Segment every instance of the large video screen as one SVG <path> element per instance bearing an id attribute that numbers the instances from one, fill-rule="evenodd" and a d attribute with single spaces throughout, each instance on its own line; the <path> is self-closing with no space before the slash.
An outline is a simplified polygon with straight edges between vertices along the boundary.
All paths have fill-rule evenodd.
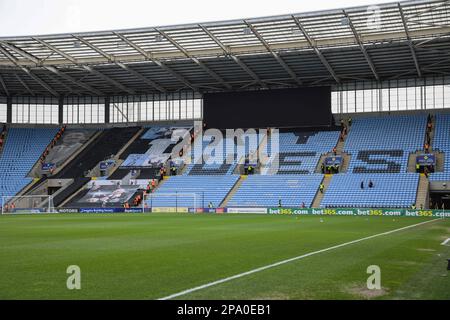
<path id="1" fill-rule="evenodd" d="M 233 128 L 298 127 L 307 127 L 330 126 L 332 121 L 331 106 L 331 87 L 306 87 L 304 88 L 281 89 L 253 91 L 214 93 L 204 94 L 204 102 L 203 106 L 204 118 L 207 127 L 220 129 Z"/>

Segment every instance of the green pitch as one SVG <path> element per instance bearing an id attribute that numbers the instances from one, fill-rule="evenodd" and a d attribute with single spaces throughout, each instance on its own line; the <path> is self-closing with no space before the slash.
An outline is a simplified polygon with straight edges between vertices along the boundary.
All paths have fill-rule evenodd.
<path id="1" fill-rule="evenodd" d="M 69 214 L 65 215 L 0 216 L 0 299 L 157 299 L 287 259 L 355 240 L 426 221 L 426 218 L 358 217 L 328 217 L 305 216 L 231 215 L 149 214 L 92 215 Z M 179 296 L 178 299 L 450 299 L 450 273 L 446 270 L 450 247 L 440 244 L 450 236 L 450 220 L 440 220 L 336 248 Z M 66 270 L 69 265 L 78 265 L 81 270 L 81 290 L 68 290 L 66 286 L 67 275 Z M 366 282 L 370 275 L 366 272 L 369 265 L 378 265 L 381 269 L 381 290 L 367 290 Z"/>

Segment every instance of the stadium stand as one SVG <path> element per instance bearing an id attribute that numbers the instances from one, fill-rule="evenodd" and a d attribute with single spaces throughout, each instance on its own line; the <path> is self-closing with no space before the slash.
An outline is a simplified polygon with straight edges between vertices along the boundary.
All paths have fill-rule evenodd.
<path id="1" fill-rule="evenodd" d="M 195 194 L 196 203 L 195 207 L 207 207 L 210 202 L 216 207 L 221 204 L 229 192 L 238 180 L 239 176 L 235 175 L 227 175 L 214 177 L 204 176 L 188 176 L 174 176 L 164 181 L 162 185 L 158 188 L 156 192 L 151 195 L 147 201 L 147 205 L 150 207 L 193 207 L 194 201 L 194 196 L 189 194 Z M 177 193 L 181 194 L 178 196 L 174 195 Z"/>
<path id="2" fill-rule="evenodd" d="M 427 120 L 425 115 L 411 115 L 405 116 L 396 116 L 369 118 L 362 118 L 356 119 L 353 123 L 345 144 L 344 151 L 352 155 L 348 170 L 348 172 L 359 173 L 397 173 L 406 172 L 409 154 L 418 150 L 422 149 L 425 133 Z"/>
<path id="3" fill-rule="evenodd" d="M 240 187 L 227 204 L 228 207 L 237 207 L 241 206 L 248 207 L 277 207 L 280 200 L 283 207 L 300 207 L 304 203 L 306 207 L 310 207 L 317 192 L 320 184 L 323 178 L 322 174 L 310 174 L 306 175 L 252 175 L 243 181 Z"/>
<path id="4" fill-rule="evenodd" d="M 395 208 L 408 207 L 415 203 L 419 179 L 419 175 L 414 173 L 408 173 L 386 174 L 379 173 L 377 174 L 339 174 L 332 177 L 331 183 L 321 203 L 321 207 L 362 207 L 381 208 L 388 207 Z M 375 185 L 371 188 L 368 187 L 369 180 Z M 360 188 L 363 181 L 365 188 Z"/>
<path id="5" fill-rule="evenodd" d="M 267 148 L 268 153 L 273 160 L 278 156 L 279 166 L 278 171 L 271 163 L 261 172 L 268 174 L 303 174 L 314 173 L 319 160 L 322 154 L 330 152 L 337 144 L 340 132 L 338 131 L 318 131 L 313 132 L 287 132 L 279 133 L 279 152 L 277 156 L 271 143 L 268 143 Z"/>
<path id="6" fill-rule="evenodd" d="M 58 128 L 9 128 L 7 138 L 0 159 L 0 195 L 5 196 L 11 196 L 16 194 L 33 180 L 30 178 L 26 177 L 29 172 L 55 135 L 58 132 Z"/>
<path id="7" fill-rule="evenodd" d="M 187 175 L 221 175 L 232 174 L 239 162 L 244 161 L 241 159 L 257 152 L 259 141 L 259 137 L 258 133 L 249 133 L 241 137 L 239 141 L 237 137 L 226 137 L 221 141 L 214 141 L 212 136 L 207 135 L 203 136 L 202 146 L 203 154 L 207 156 L 203 160 L 204 162 L 211 161 L 211 163 L 204 163 L 200 164 L 192 163 L 186 166 L 184 174 Z M 194 152 L 192 152 L 192 158 L 194 163 Z M 209 155 L 213 158 L 208 158 Z"/>
<path id="8" fill-rule="evenodd" d="M 437 114 L 436 117 L 435 128 L 435 132 L 432 144 L 434 151 L 444 152 L 444 172 L 437 172 L 430 175 L 430 181 L 450 181 L 450 114 Z"/>

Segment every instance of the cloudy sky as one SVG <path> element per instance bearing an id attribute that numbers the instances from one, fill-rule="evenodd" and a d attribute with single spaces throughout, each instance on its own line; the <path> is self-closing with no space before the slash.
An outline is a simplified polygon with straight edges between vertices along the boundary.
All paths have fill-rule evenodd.
<path id="1" fill-rule="evenodd" d="M 8 36 L 31 35 L 119 29 L 156 26 L 246 18 L 312 11 L 393 2 L 382 0 L 242 0 L 115 0 L 0 0 L 0 36 Z"/>

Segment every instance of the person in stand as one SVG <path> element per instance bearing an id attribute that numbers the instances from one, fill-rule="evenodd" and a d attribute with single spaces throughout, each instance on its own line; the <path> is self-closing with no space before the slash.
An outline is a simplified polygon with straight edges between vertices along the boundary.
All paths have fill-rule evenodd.
<path id="1" fill-rule="evenodd" d="M 319 187 L 319 190 L 322 194 L 324 191 L 324 185 L 322 182 Z"/>
<path id="2" fill-rule="evenodd" d="M 281 208 L 282 206 L 282 202 L 281 198 L 279 198 L 278 203 L 278 207 Z"/>
<path id="3" fill-rule="evenodd" d="M 339 166 L 335 163 L 333 166 L 333 170 L 335 174 L 339 173 Z"/>
<path id="4" fill-rule="evenodd" d="M 363 189 L 364 189 L 364 181 L 361 181 L 360 188 Z"/>
<path id="5" fill-rule="evenodd" d="M 248 170 L 248 174 L 251 175 L 253 174 L 253 167 L 250 165 L 249 164 Z"/>
<path id="6" fill-rule="evenodd" d="M 212 209 L 213 207 L 214 209 L 214 206 L 212 202 L 210 201 L 208 205 L 208 208 Z"/>
<path id="7" fill-rule="evenodd" d="M 337 151 L 336 147 L 333 147 L 332 151 L 334 156 L 336 156 L 337 152 Z"/>
<path id="8" fill-rule="evenodd" d="M 305 208 L 306 207 L 304 202 L 302 202 L 301 207 L 301 208 Z"/>
<path id="9" fill-rule="evenodd" d="M 369 188 L 373 188 L 374 186 L 373 182 L 371 181 L 373 180 L 369 180 L 368 186 Z"/>
<path id="10" fill-rule="evenodd" d="M 414 202 L 411 206 L 411 209 L 414 210 L 416 209 L 416 206 Z"/>
<path id="11" fill-rule="evenodd" d="M 348 120 L 348 126 L 351 126 L 352 124 L 352 120 L 351 116 Z"/>
<path id="12" fill-rule="evenodd" d="M 416 163 L 416 173 L 420 173 L 420 164 L 418 163 Z"/>
<path id="13" fill-rule="evenodd" d="M 325 172 L 325 166 L 323 162 L 321 165 L 321 173 L 324 174 Z"/>
<path id="14" fill-rule="evenodd" d="M 429 174 L 429 170 L 427 166 L 425 166 L 424 169 L 424 171 L 423 171 L 426 178 L 428 178 Z"/>
<path id="15" fill-rule="evenodd" d="M 427 143 L 426 142 L 424 148 L 426 153 L 430 152 L 429 151 L 429 144 Z"/>

